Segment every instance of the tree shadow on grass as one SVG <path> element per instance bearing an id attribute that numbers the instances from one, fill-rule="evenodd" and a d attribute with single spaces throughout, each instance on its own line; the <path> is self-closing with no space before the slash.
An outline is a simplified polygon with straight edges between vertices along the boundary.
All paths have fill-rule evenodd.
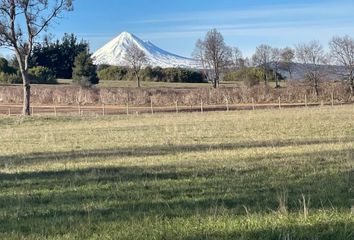
<path id="1" fill-rule="evenodd" d="M 278 194 L 285 189 L 288 195 L 288 208 L 291 213 L 299 211 L 299 200 L 304 193 L 311 201 L 310 210 L 326 209 L 341 210 L 349 210 L 354 203 L 354 169 L 331 169 L 331 162 L 325 159 L 349 159 L 354 150 L 347 151 L 330 151 L 322 152 L 320 160 L 317 152 L 289 156 L 298 159 L 307 159 L 316 169 L 308 169 L 306 165 L 296 169 L 292 169 L 287 166 L 280 166 L 275 170 L 273 165 L 256 166 L 250 166 L 248 170 L 208 167 L 194 168 L 178 167 L 171 165 L 166 165 L 155 167 L 126 167 L 92 168 L 87 169 L 9 174 L 0 174 L 0 186 L 3 191 L 8 193 L 0 196 L 0 210 L 7 213 L 0 218 L 0 232 L 17 232 L 21 234 L 36 233 L 41 234 L 44 230 L 62 234 L 69 229 L 77 228 L 90 217 L 90 224 L 94 225 L 102 222 L 138 220 L 148 216 L 162 216 L 168 219 L 172 219 L 177 217 L 184 218 L 199 215 L 209 216 L 224 212 L 229 214 L 246 215 L 246 209 L 252 213 L 266 213 L 270 211 L 276 211 L 278 206 Z M 260 236 L 264 234 L 272 234 L 271 229 L 264 232 L 252 232 L 250 236 Z M 51 227 L 57 224 L 66 228 L 56 230 Z M 190 239 L 200 239 L 196 236 Z M 219 239 L 224 239 L 221 234 Z"/>
<path id="2" fill-rule="evenodd" d="M 204 144 L 182 145 L 160 145 L 154 146 L 134 147 L 103 149 L 99 149 L 75 151 L 31 153 L 29 154 L 20 154 L 4 156 L 0 156 L 0 167 L 9 166 L 27 165 L 44 162 L 49 162 L 53 161 L 58 162 L 75 161 L 76 159 L 87 158 L 98 158 L 121 157 L 142 157 L 161 156 L 180 153 L 213 151 L 216 150 L 230 150 L 273 147 L 302 146 L 306 145 L 329 144 L 354 142 L 354 139 L 347 138 L 349 139 L 331 139 L 309 140 L 293 140 L 293 139 L 278 141 L 279 140 L 271 141 L 258 141 L 222 144 Z"/>

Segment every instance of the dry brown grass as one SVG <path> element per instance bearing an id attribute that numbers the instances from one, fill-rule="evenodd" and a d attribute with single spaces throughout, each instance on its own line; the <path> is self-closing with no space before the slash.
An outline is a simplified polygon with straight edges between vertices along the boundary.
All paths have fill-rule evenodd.
<path id="1" fill-rule="evenodd" d="M 353 100 L 345 86 L 331 83 L 322 84 L 320 92 L 320 96 L 316 97 L 311 94 L 311 89 L 299 83 L 288 83 L 286 87 L 279 89 L 269 88 L 266 95 L 264 86 L 257 86 L 252 88 L 248 88 L 243 86 L 235 87 L 223 87 L 219 89 L 214 89 L 207 87 L 193 87 L 169 88 L 163 87 L 135 89 L 137 88 L 97 88 L 87 89 L 69 85 L 34 85 L 32 88 L 32 103 L 36 104 L 83 105 L 95 105 L 99 104 L 116 105 L 125 105 L 128 103 L 133 106 L 150 106 L 151 100 L 153 101 L 155 106 L 169 106 L 174 105 L 177 100 L 180 105 L 191 106 L 189 105 L 197 106 L 202 102 L 207 105 L 224 104 L 226 100 L 231 104 L 244 103 L 251 103 L 253 98 L 255 103 L 272 103 L 277 102 L 279 97 L 281 98 L 283 103 L 297 103 L 304 102 L 307 95 L 307 102 L 331 102 L 332 94 L 336 103 L 347 103 Z M 21 86 L 0 86 L 0 104 L 18 104 L 22 103 L 22 90 Z"/>

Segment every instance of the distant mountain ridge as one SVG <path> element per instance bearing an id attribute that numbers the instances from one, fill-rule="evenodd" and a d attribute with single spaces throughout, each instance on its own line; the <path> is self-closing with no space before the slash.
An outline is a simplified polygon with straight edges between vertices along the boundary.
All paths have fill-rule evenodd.
<path id="1" fill-rule="evenodd" d="M 346 74 L 346 70 L 344 66 L 330 65 L 319 65 L 319 70 L 324 80 L 330 81 L 335 80 L 340 80 L 344 78 Z M 305 68 L 304 64 L 298 63 L 293 63 L 291 64 L 292 74 L 292 80 L 303 80 L 305 77 L 305 72 L 306 66 Z M 289 74 L 286 68 L 280 67 L 278 71 L 281 75 L 287 79 L 291 79 L 290 78 Z"/>
<path id="2" fill-rule="evenodd" d="M 145 66 L 168 68 L 198 68 L 199 65 L 197 61 L 168 52 L 158 47 L 149 41 L 144 41 L 132 34 L 128 32 L 123 32 L 94 53 L 92 56 L 95 65 L 105 64 L 117 66 L 129 66 L 128 62 L 125 60 L 127 52 L 128 47 L 133 44 L 140 48 L 146 55 L 147 59 Z"/>

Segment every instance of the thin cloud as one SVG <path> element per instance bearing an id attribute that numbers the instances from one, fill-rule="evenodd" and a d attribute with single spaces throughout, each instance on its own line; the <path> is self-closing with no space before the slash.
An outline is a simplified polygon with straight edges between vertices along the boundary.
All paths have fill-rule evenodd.
<path id="1" fill-rule="evenodd" d="M 253 20 L 272 17 L 283 18 L 307 16 L 312 18 L 341 16 L 348 14 L 352 14 L 354 8 L 353 4 L 320 3 L 315 4 L 293 5 L 281 5 L 248 10 L 231 10 L 214 11 L 194 12 L 171 15 L 162 15 L 157 18 L 149 19 L 145 19 L 128 22 L 132 24 L 141 24 L 154 23 L 158 24 L 179 23 L 183 23 L 193 21 L 211 21 L 218 20 L 216 21 L 239 20 Z"/>
<path id="2" fill-rule="evenodd" d="M 305 26 L 299 26 L 295 25 L 291 26 L 282 25 L 276 26 L 265 26 L 251 27 L 239 27 L 225 26 L 227 27 L 218 26 L 218 30 L 222 32 L 225 37 L 236 36 L 263 37 L 270 37 L 291 36 L 298 37 L 305 34 L 309 37 L 312 36 L 315 38 L 321 37 L 321 34 L 327 35 L 334 32 L 338 33 L 345 33 L 353 31 L 353 27 L 348 25 L 346 26 L 344 25 L 340 27 L 327 25 L 317 24 L 309 24 Z M 142 34 L 143 37 L 149 39 L 160 39 L 181 38 L 179 39 L 188 38 L 197 38 L 206 34 L 203 28 L 199 30 L 191 31 L 167 31 L 151 32 Z"/>

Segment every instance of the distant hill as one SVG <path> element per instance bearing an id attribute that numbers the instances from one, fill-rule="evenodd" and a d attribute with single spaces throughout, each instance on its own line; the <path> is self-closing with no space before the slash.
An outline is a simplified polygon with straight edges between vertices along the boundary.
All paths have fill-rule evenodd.
<path id="1" fill-rule="evenodd" d="M 330 65 L 321 65 L 320 67 L 320 71 L 323 76 L 323 79 L 326 80 L 330 81 L 335 80 L 340 80 L 344 78 L 346 73 L 346 69 L 342 66 Z M 292 75 L 292 79 L 295 80 L 303 80 L 305 76 L 305 68 L 304 64 L 297 63 L 293 63 L 291 67 L 293 72 Z M 279 73 L 284 77 L 289 80 L 289 74 L 287 70 L 283 68 L 280 68 Z"/>

